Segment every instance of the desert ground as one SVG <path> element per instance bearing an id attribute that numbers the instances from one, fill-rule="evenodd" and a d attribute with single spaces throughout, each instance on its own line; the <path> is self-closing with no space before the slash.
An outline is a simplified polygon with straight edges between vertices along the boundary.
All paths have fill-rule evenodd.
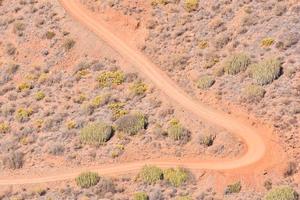
<path id="1" fill-rule="evenodd" d="M 96 199 L 121 200 L 260 200 L 297 200 L 300 193 L 300 137 L 300 2 L 296 0 L 242 0 L 198 0 L 32 0 L 0 0 L 0 200 L 92 200 Z"/>

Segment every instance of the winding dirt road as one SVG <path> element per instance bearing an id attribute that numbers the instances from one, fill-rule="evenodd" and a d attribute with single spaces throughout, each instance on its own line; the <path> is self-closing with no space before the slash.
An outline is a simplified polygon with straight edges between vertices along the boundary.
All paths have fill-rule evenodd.
<path id="1" fill-rule="evenodd" d="M 30 177 L 23 178 L 0 179 L 0 185 L 12 185 L 27 184 L 51 182 L 56 181 L 60 181 L 73 178 L 83 171 L 88 170 L 96 171 L 103 175 L 109 175 L 124 174 L 136 171 L 146 164 L 153 164 L 164 168 L 167 167 L 181 166 L 193 170 L 207 169 L 212 170 L 227 170 L 238 169 L 262 162 L 266 163 L 269 161 L 262 161 L 267 158 L 266 149 L 271 147 L 264 137 L 265 133 L 251 125 L 243 121 L 236 119 L 230 115 L 210 108 L 194 100 L 190 97 L 170 79 L 167 75 L 140 53 L 126 45 L 127 44 L 118 38 L 103 25 L 103 22 L 94 19 L 91 14 L 80 4 L 78 0 L 59 0 L 61 4 L 70 15 L 81 24 L 90 30 L 107 43 L 135 67 L 145 76 L 155 84 L 155 86 L 168 96 L 171 100 L 186 111 L 192 113 L 200 119 L 223 128 L 241 138 L 247 147 L 247 151 L 241 157 L 234 159 L 224 159 L 208 161 L 167 161 L 163 160 L 159 161 L 152 161 L 148 160 L 140 162 L 126 163 L 112 165 L 100 166 L 95 168 L 83 169 L 78 169 L 65 173 L 52 176 L 46 176 L 35 178 Z"/>

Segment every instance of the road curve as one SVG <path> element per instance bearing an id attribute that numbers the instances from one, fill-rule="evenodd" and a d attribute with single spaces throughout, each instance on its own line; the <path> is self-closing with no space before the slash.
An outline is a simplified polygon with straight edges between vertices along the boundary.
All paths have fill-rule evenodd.
<path id="1" fill-rule="evenodd" d="M 81 171 L 89 170 L 97 171 L 102 175 L 109 175 L 124 174 L 136 171 L 146 164 L 150 164 L 157 165 L 164 168 L 167 167 L 181 166 L 193 170 L 207 169 L 212 170 L 229 170 L 241 168 L 258 163 L 265 157 L 267 145 L 262 137 L 265 133 L 261 133 L 255 128 L 249 124 L 239 121 L 230 115 L 213 109 L 194 100 L 190 97 L 169 78 L 166 74 L 139 52 L 131 48 L 124 42 L 103 26 L 102 22 L 95 20 L 89 12 L 80 4 L 78 0 L 59 0 L 64 9 L 76 20 L 91 31 L 108 44 L 135 67 L 141 73 L 152 81 L 156 87 L 162 91 L 166 95 L 175 103 L 188 112 L 192 113 L 200 119 L 223 128 L 241 138 L 247 147 L 247 151 L 240 157 L 232 160 L 224 159 L 209 161 L 160 161 L 141 161 L 111 165 L 105 165 L 93 168 L 77 169 L 67 173 L 57 174 L 54 176 L 49 176 L 34 178 L 30 177 L 22 179 L 10 178 L 12 179 L 0 179 L 0 185 L 16 185 L 40 183 L 59 181 L 75 178 Z"/>

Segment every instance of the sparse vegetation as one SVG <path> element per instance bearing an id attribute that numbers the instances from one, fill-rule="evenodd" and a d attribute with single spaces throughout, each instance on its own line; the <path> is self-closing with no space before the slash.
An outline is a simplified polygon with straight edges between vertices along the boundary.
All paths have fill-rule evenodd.
<path id="1" fill-rule="evenodd" d="M 163 175 L 165 180 L 173 186 L 178 187 L 180 186 L 188 180 L 188 176 L 189 176 L 186 170 L 181 168 L 175 168 L 177 169 L 171 168 L 170 169 L 164 170 Z"/>
<path id="2" fill-rule="evenodd" d="M 250 65 L 251 61 L 249 57 L 245 54 L 239 54 L 235 55 L 227 61 L 225 65 L 224 70 L 227 74 L 234 75 L 242 71 L 246 70 L 249 65 Z"/>
<path id="3" fill-rule="evenodd" d="M 79 187 L 84 188 L 89 188 L 96 185 L 99 182 L 100 178 L 98 174 L 94 172 L 83 172 L 85 173 L 81 173 L 76 179 L 76 183 Z"/>
<path id="4" fill-rule="evenodd" d="M 137 192 L 136 194 L 135 192 L 133 199 L 136 200 L 148 200 L 149 199 L 148 195 L 144 192 Z"/>
<path id="5" fill-rule="evenodd" d="M 294 189 L 288 186 L 280 186 L 282 187 L 277 187 L 269 191 L 264 198 L 264 200 L 296 200 L 298 199 L 298 195 L 294 190 Z"/>
<path id="6" fill-rule="evenodd" d="M 81 129 L 80 134 L 80 138 L 81 142 L 88 144 L 95 145 L 99 145 L 103 144 L 109 140 L 112 136 L 113 135 L 113 131 L 112 127 L 102 122 L 94 122 L 90 123 Z"/>
<path id="7" fill-rule="evenodd" d="M 109 87 L 119 85 L 123 83 L 125 79 L 124 73 L 120 71 L 105 71 L 107 72 L 103 72 L 98 76 L 97 81 L 99 82 L 99 86 L 102 88 L 105 87 Z"/>
<path id="8" fill-rule="evenodd" d="M 18 169 L 22 168 L 22 167 L 24 163 L 24 154 L 20 152 L 12 152 L 10 153 L 3 158 L 3 163 L 6 168 L 11 169 Z"/>
<path id="9" fill-rule="evenodd" d="M 159 168 L 155 166 L 151 166 L 145 165 L 141 170 L 139 174 L 139 177 L 144 183 L 149 184 L 154 184 L 163 179 L 163 171 Z"/>
<path id="10" fill-rule="evenodd" d="M 116 122 L 116 127 L 118 131 L 131 135 L 134 135 L 145 128 L 147 124 L 147 120 L 145 116 L 143 114 L 139 113 L 134 113 L 136 114 L 129 114 L 122 117 L 118 120 Z"/>
<path id="11" fill-rule="evenodd" d="M 279 60 L 275 59 L 268 59 L 252 65 L 250 71 L 252 78 L 260 85 L 264 85 L 268 84 L 272 82 L 280 76 L 281 70 L 281 64 Z"/>
<path id="12" fill-rule="evenodd" d="M 215 82 L 215 79 L 211 76 L 207 75 L 203 75 L 205 76 L 200 77 L 197 83 L 197 87 L 201 89 L 207 89 L 211 87 Z"/>

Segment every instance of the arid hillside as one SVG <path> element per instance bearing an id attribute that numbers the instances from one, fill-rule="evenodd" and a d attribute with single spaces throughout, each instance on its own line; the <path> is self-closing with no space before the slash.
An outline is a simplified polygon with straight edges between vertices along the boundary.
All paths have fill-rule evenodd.
<path id="1" fill-rule="evenodd" d="M 9 200 L 39 199 L 44 200 L 68 199 L 157 200 L 202 200 L 237 199 L 298 200 L 300 176 L 298 169 L 300 161 L 300 32 L 300 3 L 294 0 L 281 1 L 277 0 L 261 1 L 209 0 L 205 1 L 189 0 L 112 0 L 108 1 L 76 0 L 72 3 L 78 7 L 70 7 L 67 0 L 0 0 L 0 199 Z M 149 75 L 157 73 L 168 80 L 159 84 L 142 72 L 147 67 L 138 64 L 149 64 Z M 120 47 L 115 48 L 109 35 L 101 37 L 105 31 L 120 40 Z M 126 57 L 122 51 L 137 53 Z M 190 102 L 198 108 L 187 109 Z M 245 133 L 234 133 L 242 128 Z M 250 144 L 259 144 L 256 149 Z M 73 15 L 81 11 L 82 15 Z"/>

